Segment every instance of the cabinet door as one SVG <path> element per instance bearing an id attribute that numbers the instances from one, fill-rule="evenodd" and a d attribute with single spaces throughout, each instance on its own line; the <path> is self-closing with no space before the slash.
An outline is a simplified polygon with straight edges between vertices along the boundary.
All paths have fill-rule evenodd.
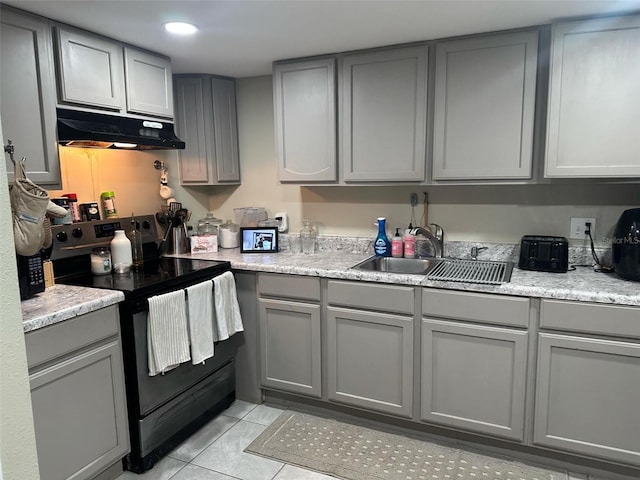
<path id="1" fill-rule="evenodd" d="M 336 130 L 336 95 L 335 58 L 325 59 L 274 65 L 274 102 L 276 145 L 279 167 L 279 177 L 281 181 L 297 181 L 302 182 L 337 181 Z"/>
<path id="2" fill-rule="evenodd" d="M 168 58 L 152 55 L 126 46 L 124 50 L 125 60 L 125 71 L 127 106 L 128 112 L 147 115 L 173 118 L 173 97 L 171 64 Z"/>
<path id="3" fill-rule="evenodd" d="M 405 417 L 412 417 L 413 373 L 413 324 L 412 317 L 361 311 L 332 307 L 327 308 L 327 364 L 328 396 L 330 400 Z"/>
<path id="4" fill-rule="evenodd" d="M 422 332 L 421 420 L 523 441 L 527 345 L 527 333 L 524 331 L 428 319 L 422 319 Z"/>
<path id="5" fill-rule="evenodd" d="M 57 33 L 58 42 L 59 80 L 60 103 L 72 103 L 120 111 L 125 111 L 123 58 L 122 47 L 118 44 L 86 33 L 58 28 Z"/>
<path id="6" fill-rule="evenodd" d="M 125 455 L 129 450 L 129 443 L 120 342 L 114 340 L 30 375 L 32 405 L 40 471 L 43 478 L 54 480 L 71 479 L 77 480 L 90 478 Z"/>
<path id="7" fill-rule="evenodd" d="M 236 104 L 235 80 L 231 79 L 211 78 L 213 130 L 214 136 L 216 174 L 218 182 L 240 182 Z"/>
<path id="8" fill-rule="evenodd" d="M 636 465 L 640 465 L 640 366 L 640 344 L 540 333 L 539 337 L 534 442 L 545 446 Z"/>
<path id="9" fill-rule="evenodd" d="M 181 75 L 174 77 L 175 89 L 176 130 L 179 137 L 186 142 L 185 150 L 178 150 L 180 179 L 182 185 L 210 185 L 240 183 L 235 92 L 235 84 L 233 79 L 216 78 L 206 75 Z"/>
<path id="10" fill-rule="evenodd" d="M 0 17 L 0 56 L 2 60 L 0 71 L 0 115 L 2 119 L 2 134 L 5 144 L 11 139 L 15 147 L 15 159 L 26 157 L 26 166 L 29 178 L 36 183 L 54 188 L 61 184 L 56 132 L 56 119 L 55 78 L 53 60 L 53 50 L 48 23 L 41 19 L 17 13 L 3 8 Z M 9 183 L 14 181 L 14 166 L 5 154 Z"/>
<path id="11" fill-rule="evenodd" d="M 546 177 L 613 177 L 640 176 L 640 138 L 637 127 L 640 122 L 640 61 L 640 15 L 560 24 L 552 26 L 552 39 L 546 151 Z"/>
<path id="12" fill-rule="evenodd" d="M 533 135 L 536 83 L 538 31 L 494 35 L 473 39 L 439 42 L 436 47 L 435 100 L 433 171 L 433 179 L 489 179 L 532 178 Z"/>
<path id="13" fill-rule="evenodd" d="M 260 340 L 261 350 L 261 382 L 262 386 L 315 397 L 321 397 L 321 354 L 320 305 L 308 304 L 271 299 L 259 299 Z"/>
<path id="14" fill-rule="evenodd" d="M 362 54 L 345 55 L 343 59 L 342 80 L 342 146 L 341 150 L 345 181 L 423 181 L 425 170 L 426 119 L 427 103 L 427 46 L 421 46 Z"/>
<path id="15" fill-rule="evenodd" d="M 185 150 L 178 150 L 180 180 L 181 184 L 213 184 L 214 179 L 209 162 L 207 139 L 205 129 L 205 108 L 204 85 L 206 81 L 204 77 L 180 77 L 175 79 L 176 99 L 176 133 L 185 143 Z"/>

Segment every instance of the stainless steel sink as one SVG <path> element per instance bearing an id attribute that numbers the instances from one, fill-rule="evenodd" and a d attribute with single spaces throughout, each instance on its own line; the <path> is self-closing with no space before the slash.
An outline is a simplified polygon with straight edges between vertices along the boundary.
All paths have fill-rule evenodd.
<path id="1" fill-rule="evenodd" d="M 353 269 L 378 272 L 405 274 L 416 274 L 423 275 L 429 272 L 441 259 L 439 258 L 421 258 L 417 259 L 386 257 L 371 257 L 352 267 Z"/>
<path id="2" fill-rule="evenodd" d="M 414 259 L 387 257 L 377 257 L 373 256 L 352 267 L 352 269 L 376 272 L 425 275 L 430 280 L 436 280 L 454 282 L 489 284 L 497 285 L 510 281 L 513 266 L 513 262 L 491 261 L 483 261 L 437 257 L 429 258 L 418 258 Z"/>

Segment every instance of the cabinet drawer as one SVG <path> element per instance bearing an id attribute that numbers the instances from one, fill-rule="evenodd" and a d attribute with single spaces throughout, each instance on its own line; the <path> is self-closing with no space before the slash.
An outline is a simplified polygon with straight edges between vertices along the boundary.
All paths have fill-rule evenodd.
<path id="1" fill-rule="evenodd" d="M 551 300 L 542 300 L 541 305 L 540 327 L 544 328 L 615 336 L 632 337 L 640 338 L 640 308 L 635 307 L 619 306 Z"/>
<path id="2" fill-rule="evenodd" d="M 117 306 L 116 305 L 82 315 L 65 321 L 27 333 L 25 336 L 26 350 L 29 369 L 55 358 L 65 355 L 106 338 L 118 335 L 119 327 Z"/>
<path id="3" fill-rule="evenodd" d="M 383 285 L 360 282 L 354 282 L 336 281 L 332 280 L 328 282 L 328 301 L 330 305 L 350 307 L 378 311 L 383 311 L 397 313 L 414 314 L 414 288 L 392 285 Z"/>
<path id="4" fill-rule="evenodd" d="M 311 300 L 320 301 L 320 285 L 319 278 L 313 277 L 260 273 L 258 276 L 258 291 L 260 296 L 272 296 L 306 300 Z"/>
<path id="5" fill-rule="evenodd" d="M 528 327 L 529 307 L 529 298 L 502 296 L 487 294 L 452 292 L 428 289 L 423 289 L 422 309 L 424 315 L 441 317 L 485 323 L 522 327 Z"/>

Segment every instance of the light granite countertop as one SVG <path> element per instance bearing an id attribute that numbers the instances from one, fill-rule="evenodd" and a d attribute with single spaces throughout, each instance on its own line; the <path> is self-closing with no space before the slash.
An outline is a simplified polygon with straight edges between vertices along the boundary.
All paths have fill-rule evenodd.
<path id="1" fill-rule="evenodd" d="M 118 291 L 63 285 L 53 285 L 35 296 L 21 302 L 23 322 L 23 329 L 25 333 L 94 311 L 121 302 L 124 298 L 124 294 Z"/>
<path id="2" fill-rule="evenodd" d="M 216 253 L 185 255 L 175 255 L 181 257 L 211 260 L 230 260 L 233 269 L 241 270 L 315 276 L 328 278 L 420 286 L 463 291 L 492 293 L 509 295 L 635 306 L 640 306 L 640 283 L 624 280 L 614 274 L 597 272 L 590 266 L 579 266 L 565 273 L 551 273 L 520 270 L 515 265 L 510 282 L 499 285 L 489 285 L 428 280 L 424 275 L 396 274 L 355 270 L 349 268 L 372 255 L 344 248 L 332 249 L 322 249 L 312 254 L 292 253 L 288 251 L 268 254 L 257 253 L 243 254 L 237 249 L 221 249 Z M 511 246 L 503 246 L 499 253 L 502 259 L 514 260 Z"/>
<path id="3" fill-rule="evenodd" d="M 180 257 L 207 260 L 229 260 L 234 270 L 313 276 L 336 279 L 419 286 L 463 291 L 578 301 L 633 306 L 640 306 L 640 283 L 623 280 L 615 274 L 596 272 L 591 266 L 578 266 L 566 273 L 552 273 L 525 271 L 514 267 L 510 282 L 499 285 L 488 285 L 428 280 L 424 275 L 395 274 L 354 270 L 350 268 L 370 256 L 371 239 L 359 239 L 336 237 L 319 238 L 315 254 L 296 253 L 295 235 L 288 239 L 284 236 L 283 251 L 276 253 L 260 253 L 242 254 L 239 249 L 220 249 L 217 253 L 174 255 Z M 124 299 L 124 294 L 116 291 L 64 285 L 54 285 L 31 299 L 22 302 L 24 333 L 120 302 Z M 489 248 L 482 252 L 482 259 L 493 260 L 510 260 L 517 264 L 518 246 L 507 244 L 483 244 Z M 454 258 L 465 258 L 471 244 L 453 241 L 446 246 L 445 255 Z M 574 265 L 589 264 L 591 257 L 587 251 L 570 251 L 570 263 Z"/>

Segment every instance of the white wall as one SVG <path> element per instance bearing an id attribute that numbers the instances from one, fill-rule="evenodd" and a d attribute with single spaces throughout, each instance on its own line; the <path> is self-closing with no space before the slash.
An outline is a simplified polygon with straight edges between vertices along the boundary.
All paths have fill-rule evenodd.
<path id="1" fill-rule="evenodd" d="M 1 467 L 0 478 L 7 480 L 38 480 L 39 476 L 27 367 L 25 346 L 20 303 L 12 225 L 7 185 L 6 181 L 0 181 L 0 257 L 0 307 L 1 311 L 0 318 L 0 461 Z M 0 179 L 6 179 L 5 161 L 0 163 Z M 2 131 L 0 127 L 0 141 L 3 146 Z"/>
<path id="2" fill-rule="evenodd" d="M 285 210 L 290 214 L 292 231 L 300 229 L 302 217 L 308 217 L 318 223 L 320 234 L 375 236 L 373 224 L 377 216 L 387 216 L 389 228 L 406 227 L 411 218 L 410 193 L 416 191 L 422 203 L 422 191 L 428 191 L 430 204 L 429 220 L 443 226 L 448 240 L 484 241 L 502 243 L 517 243 L 524 234 L 568 235 L 570 217 L 596 217 L 596 243 L 602 244 L 623 210 L 637 206 L 640 190 L 639 185 L 568 185 L 384 187 L 301 187 L 278 183 L 276 167 L 271 76 L 237 79 L 237 97 L 242 185 L 238 187 L 210 187 L 210 208 L 218 217 L 233 218 L 233 208 L 243 206 L 264 206 L 272 213 Z M 415 212 L 419 224 L 423 210 L 421 202 Z"/>

